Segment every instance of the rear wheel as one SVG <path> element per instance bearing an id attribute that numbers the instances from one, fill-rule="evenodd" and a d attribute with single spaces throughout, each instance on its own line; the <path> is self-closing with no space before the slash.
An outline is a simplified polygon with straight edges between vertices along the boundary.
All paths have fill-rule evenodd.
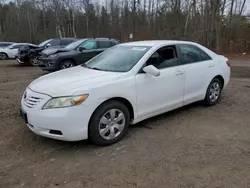
<path id="1" fill-rule="evenodd" d="M 205 105 L 210 106 L 215 105 L 218 101 L 221 95 L 222 88 L 222 84 L 220 80 L 221 79 L 215 78 L 210 82 L 210 83 L 207 89 L 207 91 L 205 99 L 204 98 Z"/>
<path id="2" fill-rule="evenodd" d="M 63 61 L 60 65 L 60 70 L 63 69 L 65 69 L 70 68 L 75 66 L 75 63 L 73 61 L 69 60 L 67 60 Z"/>
<path id="3" fill-rule="evenodd" d="M 0 60 L 4 60 L 8 59 L 8 55 L 5 53 L 1 52 L 0 55 Z"/>
<path id="4" fill-rule="evenodd" d="M 109 102 L 102 104 L 94 113 L 90 121 L 89 128 L 89 136 L 92 141 L 96 144 L 105 146 L 113 144 L 121 140 L 126 134 L 128 130 L 130 119 L 130 117 L 128 109 L 124 104 L 118 101 L 109 101 Z"/>

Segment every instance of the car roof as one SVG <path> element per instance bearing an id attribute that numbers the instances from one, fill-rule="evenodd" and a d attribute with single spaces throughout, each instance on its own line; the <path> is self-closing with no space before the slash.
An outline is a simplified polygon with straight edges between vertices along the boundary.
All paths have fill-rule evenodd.
<path id="1" fill-rule="evenodd" d="M 170 40 L 149 40 L 147 41 L 139 41 L 124 43 L 123 43 L 119 45 L 134 46 L 146 46 L 151 47 L 161 45 L 168 45 L 181 44 L 185 43 L 186 44 L 197 44 L 197 43 L 186 41 Z"/>
<path id="2" fill-rule="evenodd" d="M 13 43 L 13 45 L 33 45 L 35 44 L 27 43 Z"/>
<path id="3" fill-rule="evenodd" d="M 111 38 L 105 37 L 107 38 L 103 37 L 101 38 L 102 37 L 96 38 L 94 37 L 90 38 L 92 37 L 88 38 L 84 38 L 84 39 L 89 40 L 108 40 L 119 41 L 117 39 Z"/>
<path id="4" fill-rule="evenodd" d="M 62 40 L 78 40 L 78 38 L 75 38 L 71 37 L 73 38 L 69 38 L 65 37 L 67 38 L 52 38 L 49 40 L 53 40 L 57 39 Z"/>

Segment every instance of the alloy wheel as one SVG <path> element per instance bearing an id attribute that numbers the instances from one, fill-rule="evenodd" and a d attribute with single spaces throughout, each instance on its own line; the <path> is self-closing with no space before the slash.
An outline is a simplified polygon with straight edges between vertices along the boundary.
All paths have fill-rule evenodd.
<path id="1" fill-rule="evenodd" d="M 36 57 L 32 59 L 31 58 L 31 63 L 33 66 L 37 66 L 38 64 L 38 58 Z"/>
<path id="2" fill-rule="evenodd" d="M 4 53 L 0 53 L 0 59 L 3 60 L 7 59 L 7 55 Z"/>
<path id="3" fill-rule="evenodd" d="M 218 99 L 220 95 L 221 89 L 220 84 L 217 82 L 213 82 L 215 83 L 212 83 L 210 88 L 209 91 L 209 98 L 211 102 L 216 102 Z"/>
<path id="4" fill-rule="evenodd" d="M 70 62 L 64 62 L 61 68 L 62 69 L 66 69 L 74 66 L 74 64 Z"/>

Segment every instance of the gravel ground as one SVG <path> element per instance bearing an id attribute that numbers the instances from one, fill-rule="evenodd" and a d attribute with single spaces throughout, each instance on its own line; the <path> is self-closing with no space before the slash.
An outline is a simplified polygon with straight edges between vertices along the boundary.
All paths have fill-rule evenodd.
<path id="1" fill-rule="evenodd" d="M 52 140 L 35 135 L 28 129 L 18 114 L 21 96 L 26 86 L 34 79 L 42 75 L 42 71 L 35 67 L 18 67 L 14 61 L 0 61 L 0 188 L 7 188 L 25 187 L 32 188 L 46 187 L 81 188 L 92 187 L 96 188 L 131 187 L 175 187 L 195 187 L 199 188 L 212 187 L 220 188 L 227 187 L 250 187 L 250 83 L 250 61 L 232 61 L 232 78 L 228 86 L 224 91 L 220 103 L 213 107 L 206 108 L 198 103 L 159 116 L 145 121 L 130 128 L 129 134 L 120 143 L 107 147 L 98 147 L 87 141 L 76 142 L 72 143 Z"/>

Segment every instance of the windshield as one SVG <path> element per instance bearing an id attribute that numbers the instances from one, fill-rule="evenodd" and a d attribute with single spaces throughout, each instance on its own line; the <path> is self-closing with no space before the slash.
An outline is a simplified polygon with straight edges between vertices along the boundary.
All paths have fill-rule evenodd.
<path id="1" fill-rule="evenodd" d="M 50 40 L 47 40 L 39 44 L 38 46 L 41 47 L 45 46 L 46 44 L 52 40 L 53 39 L 48 39 Z"/>
<path id="2" fill-rule="evenodd" d="M 17 44 L 12 44 L 6 47 L 7 48 L 11 48 L 15 45 Z"/>
<path id="3" fill-rule="evenodd" d="M 126 72 L 133 68 L 134 66 L 142 57 L 151 47 L 137 46 L 116 46 L 112 48 L 110 48 L 103 53 L 93 59 L 91 59 L 86 65 L 82 65 L 88 68 L 99 70 L 115 72 Z"/>
<path id="4" fill-rule="evenodd" d="M 87 40 L 85 39 L 81 39 L 83 40 L 78 40 L 72 43 L 71 43 L 64 48 L 71 50 L 72 50 L 76 48 L 80 45 L 85 41 Z"/>

